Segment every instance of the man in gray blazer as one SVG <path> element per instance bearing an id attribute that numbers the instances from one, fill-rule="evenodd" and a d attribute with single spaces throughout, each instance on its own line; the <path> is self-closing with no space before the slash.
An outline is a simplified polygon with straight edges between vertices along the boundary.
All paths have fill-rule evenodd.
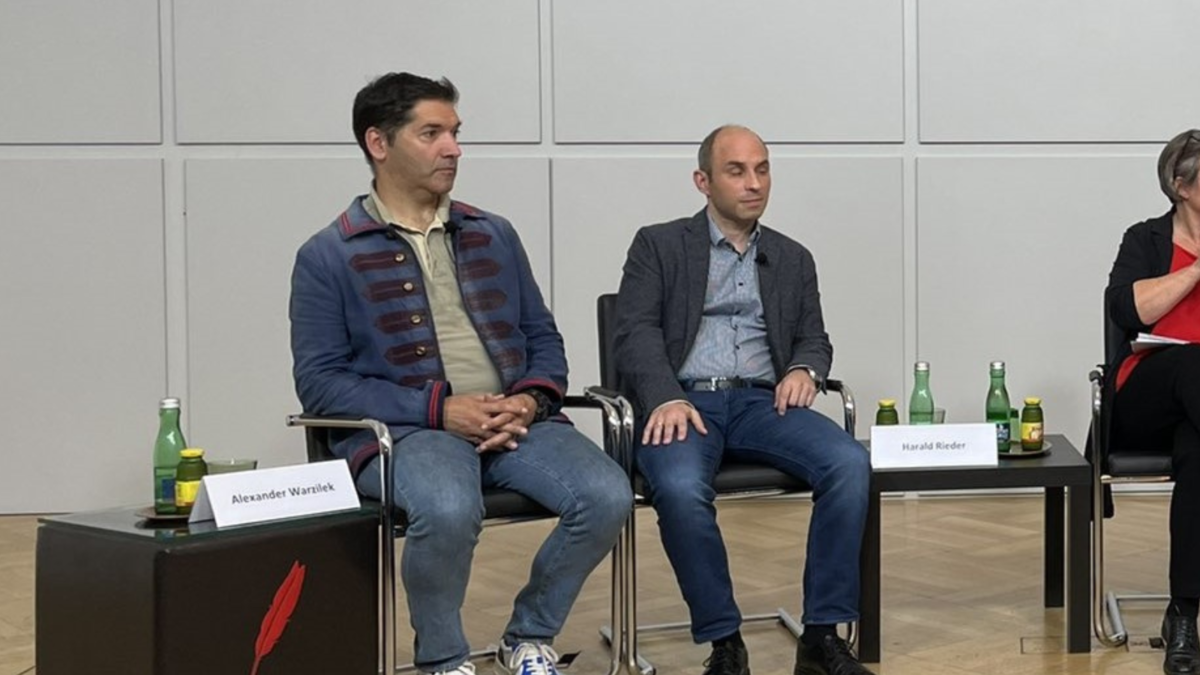
<path id="1" fill-rule="evenodd" d="M 642 432 L 636 459 L 658 517 L 663 543 L 690 611 L 693 640 L 714 643 L 705 675 L 749 675 L 748 655 L 740 634 L 741 616 L 733 596 L 726 551 L 715 517 L 713 479 L 723 458 L 767 464 L 808 482 L 815 490 L 804 579 L 804 633 L 797 650 L 796 675 L 869 675 L 836 632 L 836 624 L 858 619 L 859 556 L 868 502 L 870 468 L 866 450 L 830 419 L 809 409 L 831 367 L 832 348 L 824 328 L 814 261 L 806 247 L 759 223 L 768 201 L 771 179 L 767 147 L 753 131 L 737 125 L 715 129 L 701 144 L 694 183 L 707 198 L 707 207 L 692 217 L 641 228 L 630 247 L 618 296 L 615 358 L 625 391 L 633 395 Z"/>

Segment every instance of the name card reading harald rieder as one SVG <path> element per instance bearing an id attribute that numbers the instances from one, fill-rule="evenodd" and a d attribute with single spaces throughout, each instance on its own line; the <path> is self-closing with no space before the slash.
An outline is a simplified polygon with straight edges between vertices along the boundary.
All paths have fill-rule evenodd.
<path id="1" fill-rule="evenodd" d="M 361 506 L 345 460 L 335 460 L 253 471 L 212 475 L 204 477 L 189 523 L 215 519 L 218 527 L 246 524 L 355 509 Z"/>
<path id="2" fill-rule="evenodd" d="M 998 457 L 995 425 L 986 423 L 973 424 L 910 425 L 873 426 L 871 430 L 871 462 L 874 469 L 998 466 Z"/>

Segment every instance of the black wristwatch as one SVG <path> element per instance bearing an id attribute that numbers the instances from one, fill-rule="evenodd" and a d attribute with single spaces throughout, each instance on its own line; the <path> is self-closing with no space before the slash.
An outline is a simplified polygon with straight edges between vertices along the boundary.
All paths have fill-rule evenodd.
<path id="1" fill-rule="evenodd" d="M 519 392 L 530 396 L 537 402 L 537 408 L 533 420 L 534 423 L 542 422 L 549 418 L 552 412 L 553 402 L 549 396 L 538 388 L 530 388 Z"/>

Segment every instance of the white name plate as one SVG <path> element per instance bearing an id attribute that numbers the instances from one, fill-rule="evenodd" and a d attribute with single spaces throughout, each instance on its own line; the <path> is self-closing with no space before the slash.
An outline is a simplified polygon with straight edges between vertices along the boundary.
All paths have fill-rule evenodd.
<path id="1" fill-rule="evenodd" d="M 360 508 L 360 502 L 346 462 L 342 460 L 328 461 L 251 471 L 211 475 L 203 479 L 188 522 L 215 520 L 217 527 L 249 524 Z"/>
<path id="2" fill-rule="evenodd" d="M 876 469 L 998 466 L 996 426 L 989 423 L 970 424 L 905 425 L 871 426 L 871 465 Z"/>

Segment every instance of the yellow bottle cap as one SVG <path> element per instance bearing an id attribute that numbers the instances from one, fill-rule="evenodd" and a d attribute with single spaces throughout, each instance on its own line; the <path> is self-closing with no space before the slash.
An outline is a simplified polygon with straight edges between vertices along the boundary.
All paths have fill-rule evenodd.
<path id="1" fill-rule="evenodd" d="M 199 448 L 189 448 L 181 451 L 181 457 L 189 459 L 199 458 L 204 455 L 204 450 Z"/>
<path id="2" fill-rule="evenodd" d="M 1037 406 L 1041 404 L 1041 399 L 1038 397 L 1028 397 L 1024 399 L 1025 405 L 1033 406 Z"/>
<path id="3" fill-rule="evenodd" d="M 896 403 L 895 399 L 880 399 L 878 402 L 879 406 L 885 408 L 894 408 Z"/>

